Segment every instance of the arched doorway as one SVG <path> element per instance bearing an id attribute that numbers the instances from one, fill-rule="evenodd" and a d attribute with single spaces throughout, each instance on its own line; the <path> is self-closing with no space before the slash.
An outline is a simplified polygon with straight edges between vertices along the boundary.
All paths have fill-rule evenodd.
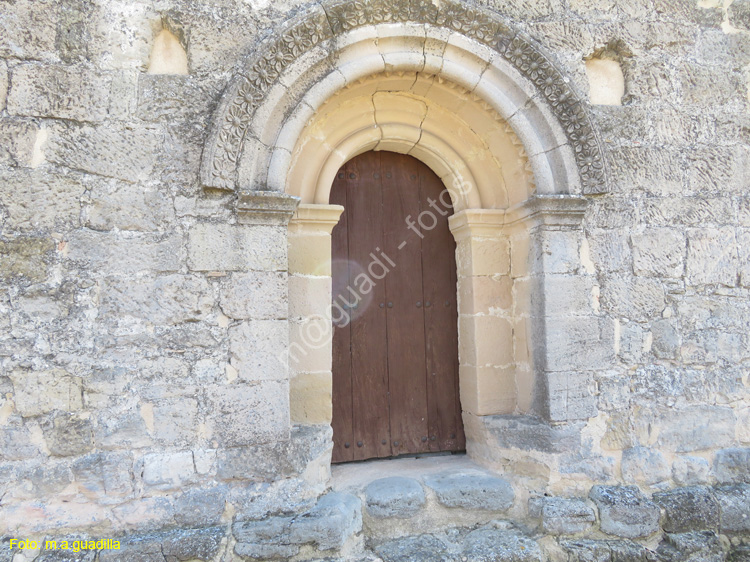
<path id="1" fill-rule="evenodd" d="M 337 172 L 329 200 L 346 208 L 332 235 L 333 319 L 333 463 L 427 452 L 464 450 L 465 443 L 459 398 L 455 242 L 447 224 L 452 211 L 450 196 L 439 178 L 429 167 L 411 156 L 383 151 L 368 151 L 350 160 Z"/>

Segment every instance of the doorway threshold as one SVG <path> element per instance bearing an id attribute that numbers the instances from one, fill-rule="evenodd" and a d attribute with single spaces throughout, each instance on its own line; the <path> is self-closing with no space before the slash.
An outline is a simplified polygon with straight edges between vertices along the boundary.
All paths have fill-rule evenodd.
<path id="1" fill-rule="evenodd" d="M 426 476 L 451 471 L 475 471 L 488 472 L 486 468 L 482 467 L 473 461 L 464 453 L 428 453 L 394 458 L 376 459 L 332 465 L 331 470 L 331 485 L 334 491 L 359 492 L 372 482 L 378 479 L 397 476 L 420 480 Z"/>

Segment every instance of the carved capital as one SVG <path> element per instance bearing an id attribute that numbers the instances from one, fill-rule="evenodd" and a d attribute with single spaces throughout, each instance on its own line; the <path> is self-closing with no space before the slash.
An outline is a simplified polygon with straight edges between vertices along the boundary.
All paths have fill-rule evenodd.
<path id="1" fill-rule="evenodd" d="M 299 198 L 279 192 L 264 191 L 240 192 L 236 204 L 237 221 L 243 224 L 278 225 L 284 226 L 288 224 L 294 213 L 299 203 Z"/>

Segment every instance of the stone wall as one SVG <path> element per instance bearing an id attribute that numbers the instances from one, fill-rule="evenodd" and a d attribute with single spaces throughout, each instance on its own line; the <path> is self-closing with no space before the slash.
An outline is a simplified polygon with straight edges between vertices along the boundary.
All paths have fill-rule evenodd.
<path id="1" fill-rule="evenodd" d="M 234 195 L 202 188 L 199 177 L 200 157 L 223 91 L 258 39 L 307 6 L 301 2 L 170 0 L 166 2 L 18 0 L 0 3 L 0 458 L 0 535 L 82 532 L 99 536 L 201 527 L 209 539 L 234 521 L 311 510 L 326 485 L 331 430 L 325 425 L 293 426 L 289 416 L 289 377 L 281 357 L 288 343 L 287 242 L 283 223 L 249 224 L 238 221 Z M 543 421 L 530 417 L 488 417 L 480 420 L 502 445 L 477 443 L 470 452 L 487 464 L 516 470 L 524 484 L 570 494 L 588 490 L 593 483 L 638 484 L 648 491 L 708 482 L 724 461 L 717 450 L 750 445 L 749 361 L 750 357 L 750 208 L 747 137 L 750 7 L 748 0 L 495 0 L 481 3 L 527 33 L 545 49 L 584 100 L 588 99 L 587 59 L 598 58 L 619 64 L 624 79 L 623 105 L 589 106 L 610 166 L 610 192 L 589 197 L 582 236 L 556 237 L 557 250 L 572 258 L 558 274 L 561 288 L 572 278 L 587 290 L 565 299 L 552 285 L 541 298 L 564 300 L 569 307 L 585 306 L 598 335 L 565 318 L 547 327 L 549 337 L 578 342 L 564 376 L 548 381 L 548 390 L 565 397 L 566 406 Z M 187 54 L 187 71 L 163 50 Z"/>

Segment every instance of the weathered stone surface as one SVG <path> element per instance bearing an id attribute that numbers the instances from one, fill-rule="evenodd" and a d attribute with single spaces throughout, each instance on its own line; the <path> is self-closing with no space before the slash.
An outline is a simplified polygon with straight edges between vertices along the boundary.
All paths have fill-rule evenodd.
<path id="1" fill-rule="evenodd" d="M 583 420 L 596 416 L 598 412 L 596 399 L 591 390 L 593 383 L 591 374 L 584 371 L 563 371 L 546 373 L 548 412 L 549 420 L 554 421 L 564 421 Z"/>
<path id="2" fill-rule="evenodd" d="M 83 67 L 73 67 L 32 64 L 14 66 L 11 75 L 11 86 L 7 100 L 7 111 L 13 115 L 40 117 L 49 117 L 81 121 L 100 122 L 107 117 L 111 82 L 111 77 L 93 72 Z"/>
<path id="3" fill-rule="evenodd" d="M 213 434 L 220 444 L 227 447 L 266 443 L 274 441 L 287 439 L 289 434 L 289 423 L 288 412 L 289 396 L 288 383 L 269 381 L 255 384 L 232 384 L 208 389 L 209 402 L 214 413 L 212 417 Z"/>
<path id="4" fill-rule="evenodd" d="M 230 329 L 229 336 L 231 359 L 232 366 L 236 369 L 241 380 L 254 381 L 260 381 L 273 380 L 280 381 L 288 379 L 288 370 L 286 366 L 286 352 L 288 348 L 289 334 L 289 326 L 287 322 L 279 320 L 250 320 Z"/>
<path id="5" fill-rule="evenodd" d="M 35 170 L 16 169 L 12 172 L 0 169 L 0 182 L 4 186 L 3 203 L 7 212 L 7 223 L 17 230 L 28 231 L 39 229 L 46 230 L 57 228 L 63 229 L 80 226 L 81 200 L 86 188 L 78 179 L 67 175 L 52 173 L 40 168 Z M 0 140 L 0 161 L 3 160 L 2 152 L 8 145 Z M 0 124 L 0 138 L 4 127 Z"/>
<path id="6" fill-rule="evenodd" d="M 189 232 L 188 263 L 190 268 L 195 271 L 248 271 L 252 270 L 269 271 L 282 271 L 286 269 L 287 244 L 283 229 L 279 227 L 255 225 L 239 226 L 220 224 L 201 223 L 192 227 Z"/>
<path id="7" fill-rule="evenodd" d="M 750 531 L 750 485 L 741 484 L 739 485 L 719 487 L 714 490 L 714 494 L 718 502 L 720 510 L 720 530 L 722 533 L 735 532 L 745 532 Z"/>
<path id="8" fill-rule="evenodd" d="M 629 278 L 615 277 L 605 283 L 602 289 L 602 305 L 617 315 L 637 321 L 646 321 L 662 313 L 666 304 L 663 285 L 655 280 L 643 278 Z"/>
<path id="9" fill-rule="evenodd" d="M 89 204 L 85 208 L 84 222 L 86 226 L 94 230 L 111 230 L 115 228 L 122 230 L 147 231 L 162 231 L 174 227 L 174 212 L 171 200 L 160 190 L 146 187 L 142 185 L 125 183 L 113 184 L 103 182 L 95 185 L 88 197 Z"/>
<path id="10" fill-rule="evenodd" d="M 421 535 L 413 537 L 406 537 L 383 543 L 375 547 L 375 552 L 386 562 L 457 562 L 461 559 L 459 555 L 450 553 L 442 541 L 431 535 Z"/>
<path id="11" fill-rule="evenodd" d="M 250 274 L 233 274 L 223 285 L 221 293 L 221 308 L 225 315 L 236 319 L 286 319 L 288 306 L 287 299 L 287 275 L 282 272 L 254 272 Z"/>
<path id="12" fill-rule="evenodd" d="M 23 0 L 19 2 L 9 3 L 0 6 L 0 58 L 54 59 L 56 31 L 56 3 L 48 0 L 39 1 L 31 0 Z"/>
<path id="13" fill-rule="evenodd" d="M 148 179 L 154 169 L 156 156 L 160 142 L 159 131 L 153 128 L 138 127 L 130 128 L 112 124 L 95 127 L 70 125 L 63 128 L 56 128 L 51 131 L 49 140 L 45 149 L 45 155 L 48 161 L 73 169 L 132 182 Z"/>
<path id="14" fill-rule="evenodd" d="M 713 473 L 718 482 L 722 484 L 739 484 L 741 483 L 750 484 L 750 448 L 733 448 L 718 451 L 714 460 L 714 464 Z"/>
<path id="15" fill-rule="evenodd" d="M 642 545 L 629 541 L 576 540 L 578 541 L 565 541 L 560 544 L 569 555 L 569 562 L 607 562 L 611 561 L 634 562 L 654 562 L 653 553 Z"/>
<path id="16" fill-rule="evenodd" d="M 484 416 L 482 420 L 499 446 L 524 450 L 533 450 L 554 453 L 577 450 L 580 445 L 580 429 L 573 424 L 566 426 L 553 426 L 541 420 L 526 416 Z"/>
<path id="17" fill-rule="evenodd" d="M 608 534 L 625 538 L 635 538 L 649 536 L 659 530 L 660 511 L 657 505 L 649 500 L 634 486 L 604 486 L 598 485 L 591 488 L 590 497 L 598 506 L 601 524 L 601 530 Z"/>
<path id="18" fill-rule="evenodd" d="M 657 550 L 660 561 L 669 562 L 723 562 L 727 559 L 719 539 L 714 532 L 707 531 L 678 534 L 668 534 Z"/>
<path id="19" fill-rule="evenodd" d="M 114 527 L 127 531 L 135 531 L 144 532 L 156 529 L 161 529 L 174 526 L 175 509 L 173 501 L 168 497 L 147 497 L 120 504 L 111 509 L 111 516 L 108 511 L 108 517 L 113 516 Z"/>
<path id="20" fill-rule="evenodd" d="M 511 507 L 515 498 L 515 493 L 508 482 L 500 478 L 478 472 L 461 471 L 434 474 L 425 477 L 425 484 L 434 490 L 440 503 L 449 507 L 460 507 L 468 509 L 478 509 L 498 511 L 505 511 Z"/>
<path id="21" fill-rule="evenodd" d="M 625 482 L 630 483 L 652 485 L 669 479 L 670 475 L 670 468 L 663 455 L 657 450 L 645 447 L 634 447 L 623 451 L 621 466 L 622 475 Z"/>
<path id="22" fill-rule="evenodd" d="M 159 490 L 177 490 L 188 484 L 193 483 L 196 479 L 194 460 L 191 451 L 171 453 L 155 453 L 145 455 L 140 462 L 142 478 L 145 486 Z"/>
<path id="23" fill-rule="evenodd" d="M 39 163 L 38 152 L 35 148 L 42 133 L 38 124 L 29 120 L 13 118 L 0 118 L 0 164 L 27 168 L 36 167 Z M 18 181 L 15 174 L 5 172 L 3 176 L 10 181 Z"/>
<path id="24" fill-rule="evenodd" d="M 133 460 L 128 453 L 93 453 L 74 460 L 72 470 L 75 481 L 81 491 L 87 495 L 92 494 L 113 497 L 129 494 L 133 489 L 133 479 L 132 470 Z"/>
<path id="25" fill-rule="evenodd" d="M 750 2 L 747 0 L 734 0 L 728 9 L 729 22 L 735 27 L 743 30 L 750 31 Z"/>
<path id="26" fill-rule="evenodd" d="M 0 111 L 5 110 L 8 88 L 8 70 L 7 65 L 4 60 L 0 60 Z"/>
<path id="27" fill-rule="evenodd" d="M 683 273 L 686 248 L 685 238 L 683 234 L 667 228 L 663 229 L 649 229 L 641 234 L 632 234 L 631 239 L 633 250 L 633 265 L 634 273 L 641 276 L 680 277 Z"/>
<path id="28" fill-rule="evenodd" d="M 196 489 L 187 491 L 175 500 L 175 519 L 178 525 L 190 528 L 201 527 L 218 524 L 224 511 L 227 491 L 225 487 L 217 487 L 208 489 Z"/>
<path id="29" fill-rule="evenodd" d="M 199 322 L 207 318 L 212 311 L 214 303 L 212 289 L 203 277 L 175 274 L 152 278 L 141 278 L 134 280 L 125 280 L 118 278 L 108 278 L 102 283 L 101 294 L 101 309 L 104 314 L 114 317 L 131 317 L 149 321 L 154 324 L 174 325 L 189 322 Z"/>
<path id="30" fill-rule="evenodd" d="M 719 521 L 719 506 L 707 487 L 687 487 L 685 488 L 678 488 L 668 492 L 654 494 L 653 501 L 665 510 L 666 517 L 662 523 L 664 530 L 669 533 L 683 533 L 691 531 L 697 531 L 717 528 Z"/>
<path id="31" fill-rule="evenodd" d="M 513 531 L 498 529 L 479 529 L 468 534 L 464 541 L 461 560 L 466 560 L 474 562 L 540 562 L 544 559 L 537 543 L 531 539 Z"/>
<path id="32" fill-rule="evenodd" d="M 380 518 L 389 517 L 407 518 L 417 513 L 426 502 L 423 488 L 418 481 L 411 478 L 399 477 L 389 477 L 373 481 L 365 488 L 365 500 L 368 512 L 371 516 Z"/>
<path id="33" fill-rule="evenodd" d="M 91 269 L 103 273 L 113 272 L 122 273 L 136 273 L 141 271 L 166 272 L 179 270 L 182 253 L 182 236 L 178 234 L 171 234 L 164 236 L 150 236 L 126 237 L 117 233 L 102 233 L 84 229 L 72 232 L 67 239 L 67 258 Z"/>
<path id="34" fill-rule="evenodd" d="M 735 286 L 738 279 L 738 270 L 739 266 L 735 230 L 730 228 L 714 229 L 706 228 L 689 232 L 686 271 L 689 282 L 696 285 L 714 283 L 730 286 Z"/>
<path id="35" fill-rule="evenodd" d="M 634 419 L 636 430 L 643 442 L 655 441 L 658 447 L 679 452 L 689 452 L 729 446 L 734 442 L 735 415 L 732 409 L 720 406 L 697 405 L 683 408 L 645 408 L 636 413 Z M 658 435 L 653 433 L 658 427 Z"/>
<path id="36" fill-rule="evenodd" d="M 41 282 L 47 278 L 49 265 L 55 248 L 54 242 L 51 238 L 31 237 L 20 237 L 8 240 L 0 240 L 0 280 L 17 280 L 21 282 Z"/>
<path id="37" fill-rule="evenodd" d="M 74 456 L 85 454 L 93 449 L 93 428 L 91 419 L 78 414 L 73 414 L 65 412 L 60 412 L 55 415 L 42 426 L 47 447 L 53 455 L 62 456 Z"/>
<path id="38" fill-rule="evenodd" d="M 68 412 L 81 409 L 83 405 L 81 379 L 61 369 L 55 369 L 48 371 L 29 371 L 21 370 L 11 373 L 10 377 L 13 382 L 16 408 L 20 414 L 26 417 L 39 415 L 57 410 Z"/>
<path id="39" fill-rule="evenodd" d="M 657 320 L 651 324 L 652 344 L 652 350 L 655 356 L 661 359 L 674 359 L 679 352 L 682 341 L 680 334 L 673 322 L 666 320 Z"/>
<path id="40" fill-rule="evenodd" d="M 583 532 L 591 528 L 596 523 L 596 514 L 594 509 L 583 500 L 575 498 L 540 497 L 530 500 L 529 505 L 530 513 L 541 519 L 542 527 L 545 533 L 557 535 L 569 535 Z"/>
<path id="41" fill-rule="evenodd" d="M 693 486 L 707 483 L 709 478 L 710 467 L 708 463 L 705 459 L 699 457 L 683 456 L 675 459 L 672 468 L 672 476 L 675 482 L 681 486 Z"/>
<path id="42" fill-rule="evenodd" d="M 99 556 L 100 560 L 108 562 L 165 562 L 173 562 L 193 560 L 207 561 L 212 560 L 219 550 L 226 531 L 221 527 L 206 527 L 208 528 L 169 531 L 160 533 L 131 535 L 120 540 L 120 550 L 102 550 Z"/>
<path id="43" fill-rule="evenodd" d="M 237 522 L 231 527 L 237 542 L 235 553 L 256 558 L 290 557 L 297 553 L 301 545 L 314 544 L 323 551 L 341 548 L 352 535 L 361 530 L 362 525 L 360 500 L 351 494 L 332 492 L 322 497 L 312 509 L 296 517 L 274 517 L 259 521 L 245 521 Z"/>

